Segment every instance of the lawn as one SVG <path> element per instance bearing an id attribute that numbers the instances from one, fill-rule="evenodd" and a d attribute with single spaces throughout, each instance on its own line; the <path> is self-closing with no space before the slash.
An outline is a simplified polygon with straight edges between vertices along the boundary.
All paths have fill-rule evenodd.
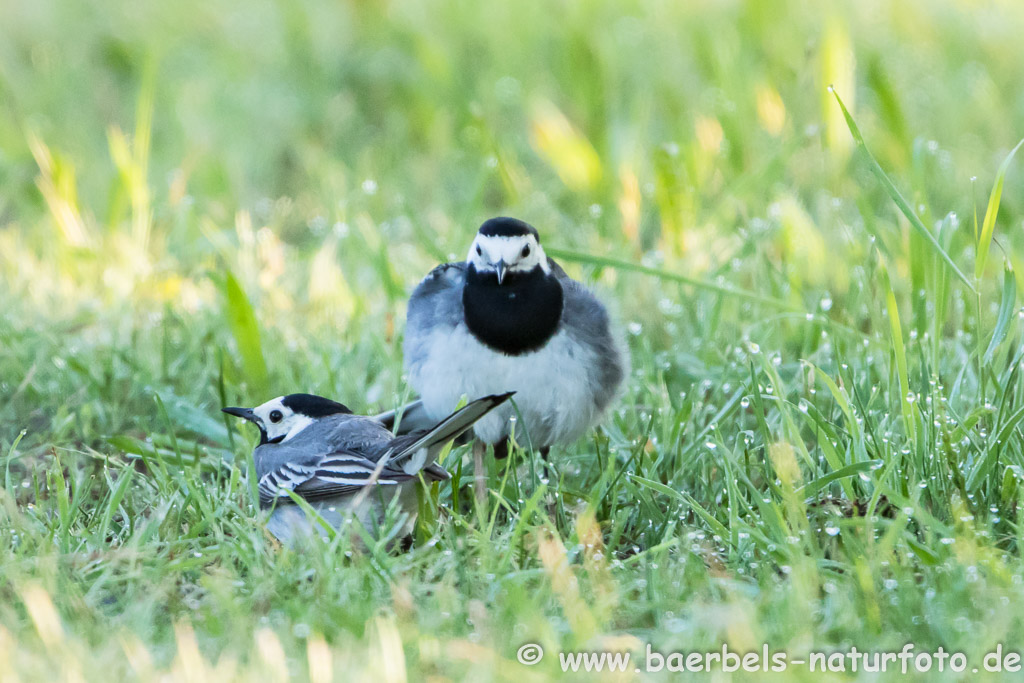
<path id="1" fill-rule="evenodd" d="M 846 652 L 962 653 L 965 675 L 912 661 L 909 679 L 957 679 L 1024 650 L 1024 309 L 1018 293 L 1024 257 L 1024 153 L 1010 154 L 1024 134 L 1024 8 L 1009 0 L 867 0 L 862 3 L 410 0 L 91 3 L 5 0 L 0 10 L 0 680 L 41 680 L 543 680 L 561 675 L 559 652 L 631 652 L 626 673 L 576 673 L 578 679 L 668 678 L 671 653 L 780 653 L 790 661 L 837 653 L 846 673 L 818 674 L 795 661 L 775 679 L 875 678 Z M 625 394 L 598 430 L 551 454 L 553 476 L 528 452 L 487 466 L 487 490 L 476 489 L 469 446 L 447 454 L 452 482 L 423 491 L 416 543 L 404 554 L 382 543 L 361 548 L 344 535 L 307 553 L 280 549 L 261 527 L 251 471 L 256 434 L 218 411 L 298 391 L 322 394 L 371 414 L 412 398 L 401 371 L 405 304 L 413 286 L 439 261 L 463 258 L 479 223 L 493 215 L 515 215 L 536 225 L 547 251 L 606 301 L 633 357 Z M 526 644 L 542 646 L 542 662 L 521 664 Z"/>

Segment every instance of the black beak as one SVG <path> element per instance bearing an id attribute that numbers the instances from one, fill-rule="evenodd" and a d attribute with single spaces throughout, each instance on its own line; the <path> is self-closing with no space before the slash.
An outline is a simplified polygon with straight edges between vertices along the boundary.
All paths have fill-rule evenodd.
<path id="1" fill-rule="evenodd" d="M 503 260 L 499 260 L 495 266 L 498 284 L 501 285 L 507 271 L 507 264 Z"/>
<path id="2" fill-rule="evenodd" d="M 252 409 L 237 407 L 226 407 L 221 410 L 227 414 L 242 418 L 255 423 L 257 420 L 256 416 Z"/>

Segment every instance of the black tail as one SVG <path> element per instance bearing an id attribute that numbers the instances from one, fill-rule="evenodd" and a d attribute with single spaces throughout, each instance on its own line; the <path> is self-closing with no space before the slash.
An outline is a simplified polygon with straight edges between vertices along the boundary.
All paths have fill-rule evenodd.
<path id="1" fill-rule="evenodd" d="M 496 407 L 508 400 L 515 392 L 488 396 L 475 400 L 446 418 L 427 431 L 398 437 L 392 443 L 394 449 L 389 458 L 389 468 L 417 471 L 423 468 L 434 455 L 432 447 L 442 445 L 458 437 L 468 430 L 480 419 Z M 422 463 L 416 463 L 410 468 L 404 467 L 405 461 L 425 448 L 428 452 L 427 459 Z"/>

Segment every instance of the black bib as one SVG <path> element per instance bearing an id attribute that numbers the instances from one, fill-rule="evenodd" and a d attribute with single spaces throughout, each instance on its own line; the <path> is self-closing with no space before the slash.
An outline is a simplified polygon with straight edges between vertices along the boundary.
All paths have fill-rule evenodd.
<path id="1" fill-rule="evenodd" d="M 553 275 L 545 273 L 539 266 L 526 273 L 508 272 L 500 286 L 494 273 L 479 273 L 471 263 L 467 270 L 463 296 L 464 318 L 470 332 L 483 344 L 496 351 L 509 355 L 519 355 L 535 351 L 544 346 L 557 330 L 563 308 L 563 294 L 561 285 Z"/>

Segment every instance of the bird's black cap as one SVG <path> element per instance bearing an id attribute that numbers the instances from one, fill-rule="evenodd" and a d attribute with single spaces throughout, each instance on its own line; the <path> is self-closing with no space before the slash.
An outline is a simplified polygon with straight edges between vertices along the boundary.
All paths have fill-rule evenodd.
<path id="1" fill-rule="evenodd" d="M 486 236 L 498 236 L 507 237 L 529 235 L 533 235 L 539 242 L 539 236 L 537 231 L 534 227 L 523 221 L 518 219 L 507 217 L 495 217 L 484 222 L 479 229 L 479 234 Z"/>
<path id="2" fill-rule="evenodd" d="M 319 396 L 310 394 L 298 393 L 285 396 L 282 400 L 283 405 L 290 409 L 295 413 L 317 418 L 335 414 L 351 414 L 352 412 L 347 406 L 329 399 Z"/>

